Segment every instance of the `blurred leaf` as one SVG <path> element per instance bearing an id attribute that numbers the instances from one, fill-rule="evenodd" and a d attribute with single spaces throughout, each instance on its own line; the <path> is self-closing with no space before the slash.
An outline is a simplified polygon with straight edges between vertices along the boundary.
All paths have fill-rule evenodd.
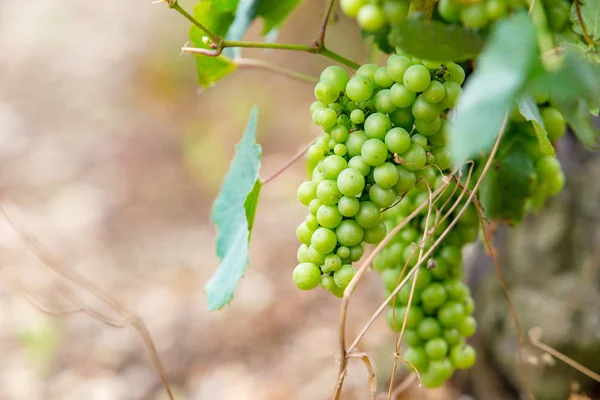
<path id="1" fill-rule="evenodd" d="M 395 49 L 390 43 L 389 38 L 390 30 L 390 26 L 386 25 L 383 29 L 381 29 L 375 33 L 369 32 L 361 29 L 361 38 L 364 40 L 370 37 L 373 37 L 373 40 L 377 45 L 382 52 L 389 54 L 395 53 Z"/>
<path id="2" fill-rule="evenodd" d="M 550 155 L 554 156 L 555 154 L 554 148 L 548 138 L 548 134 L 544 126 L 542 118 L 535 100 L 531 94 L 524 94 L 516 101 L 521 115 L 527 119 L 525 120 L 532 122 L 539 144 L 541 152 L 545 155 Z"/>
<path id="3" fill-rule="evenodd" d="M 268 34 L 272 29 L 280 26 L 294 10 L 298 7 L 302 0 L 260 0 L 260 5 L 258 11 L 258 16 L 261 16 L 265 21 L 262 33 L 264 35 Z"/>
<path id="4" fill-rule="evenodd" d="M 256 17 L 261 1 L 262 0 L 236 0 L 239 1 L 235 14 L 235 18 L 230 26 L 225 39 L 232 40 L 242 40 L 250 25 Z M 225 48 L 224 52 L 227 56 L 235 59 L 240 57 L 241 49 L 239 48 Z"/>
<path id="5" fill-rule="evenodd" d="M 590 108 L 586 101 L 580 98 L 567 100 L 561 99 L 555 101 L 558 108 L 564 116 L 576 137 L 585 147 L 592 150 L 596 150 L 599 146 L 600 132 L 593 124 L 591 118 Z"/>
<path id="6" fill-rule="evenodd" d="M 216 253 L 222 262 L 205 287 L 209 310 L 215 310 L 220 309 L 231 301 L 235 290 L 247 267 L 249 259 L 249 240 L 261 187 L 259 179 L 259 173 L 261 154 L 261 147 L 256 142 L 257 116 L 257 108 L 254 107 L 242 138 L 236 149 L 236 153 L 225 178 L 218 196 L 213 205 L 211 217 L 217 228 L 216 247 Z"/>
<path id="7" fill-rule="evenodd" d="M 495 141 L 503 122 L 505 114 L 509 111 L 526 82 L 538 57 L 536 32 L 526 12 L 522 12 L 498 23 L 486 47 L 478 59 L 477 68 L 467 81 L 464 92 L 460 98 L 456 111 L 456 116 L 451 128 L 452 139 L 450 143 L 450 151 L 455 164 L 464 162 L 468 158 L 477 154 L 488 151 Z"/>
<path id="8" fill-rule="evenodd" d="M 581 15 L 587 31 L 590 37 L 595 41 L 600 40 L 600 0 L 579 0 Z M 574 3 L 571 8 L 570 16 L 574 32 L 583 35 L 583 32 L 577 15 Z"/>
<path id="9" fill-rule="evenodd" d="M 484 44 L 482 37 L 474 31 L 454 25 L 450 25 L 438 21 L 418 19 L 410 19 L 393 27 L 390 39 L 393 45 L 416 57 L 428 60 L 445 61 L 449 60 L 456 61 L 461 61 L 473 58 L 480 52 Z"/>
<path id="10" fill-rule="evenodd" d="M 489 219 L 506 221 L 513 224 L 521 221 L 524 215 L 526 199 L 532 194 L 536 180 L 535 165 L 532 158 L 517 140 L 511 143 L 509 148 L 505 148 L 494 161 L 482 183 L 478 195 L 484 209 L 484 217 Z"/>
<path id="11" fill-rule="evenodd" d="M 214 33 L 220 36 L 225 36 L 234 20 L 235 8 L 231 6 L 238 3 L 231 0 L 226 1 L 210 0 L 204 0 L 194 7 L 194 17 Z M 205 87 L 209 86 L 235 70 L 236 66 L 231 60 L 224 56 L 212 57 L 201 55 L 196 55 L 196 67 L 198 83 Z M 209 49 L 202 39 L 206 34 L 195 26 L 192 26 L 190 32 L 190 40 L 195 47 Z"/>

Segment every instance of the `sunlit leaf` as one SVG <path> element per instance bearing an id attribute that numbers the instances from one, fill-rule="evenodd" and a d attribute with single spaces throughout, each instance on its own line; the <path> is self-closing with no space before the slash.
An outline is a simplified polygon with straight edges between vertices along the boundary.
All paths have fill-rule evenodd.
<path id="1" fill-rule="evenodd" d="M 580 4 L 580 9 L 582 18 L 589 36 L 596 41 L 600 40 L 600 0 L 578 0 Z M 570 15 L 573 29 L 577 34 L 583 35 L 583 31 L 578 18 L 575 5 L 573 4 Z"/>

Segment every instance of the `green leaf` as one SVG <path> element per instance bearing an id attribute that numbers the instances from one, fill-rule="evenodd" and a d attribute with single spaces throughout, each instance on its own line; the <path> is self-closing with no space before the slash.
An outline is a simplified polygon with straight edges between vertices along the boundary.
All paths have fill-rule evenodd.
<path id="1" fill-rule="evenodd" d="M 194 7 L 194 18 L 204 25 L 212 32 L 220 36 L 225 36 L 234 20 L 235 10 L 233 4 L 237 5 L 237 1 L 232 1 L 204 0 Z M 205 87 L 209 86 L 216 82 L 235 70 L 236 66 L 230 59 L 224 56 L 212 57 L 201 55 L 196 55 L 196 67 L 198 83 Z M 192 25 L 190 32 L 190 40 L 195 47 L 209 49 L 202 39 L 206 34 L 197 27 Z"/>
<path id="2" fill-rule="evenodd" d="M 379 48 L 383 52 L 389 54 L 395 53 L 395 47 L 391 46 L 388 38 L 389 37 L 390 29 L 389 24 L 375 33 L 369 32 L 361 29 L 361 38 L 364 40 L 372 36 L 373 37 L 373 41 Z"/>
<path id="3" fill-rule="evenodd" d="M 541 152 L 545 155 L 550 155 L 554 156 L 555 154 L 554 148 L 548 138 L 548 134 L 544 126 L 542 118 L 535 100 L 531 94 L 524 94 L 517 101 L 518 108 L 520 113 L 527 121 L 531 121 L 532 123 L 537 137 Z"/>
<path id="4" fill-rule="evenodd" d="M 256 17 L 257 15 L 261 0 L 238 0 L 239 3 L 235 12 L 235 18 L 230 26 L 226 36 L 226 40 L 236 40 L 234 41 L 242 40 L 250 25 Z M 239 48 L 226 48 L 223 53 L 234 59 L 240 57 L 241 49 Z"/>
<path id="5" fill-rule="evenodd" d="M 469 157 L 488 151 L 497 137 L 506 113 L 510 110 L 528 79 L 538 56 L 536 31 L 526 13 L 522 12 L 498 23 L 486 47 L 478 59 L 477 68 L 467 81 L 464 92 L 460 98 L 456 109 L 455 119 L 451 126 L 450 152 L 455 164 L 461 164 Z"/>
<path id="6" fill-rule="evenodd" d="M 533 193 L 536 180 L 535 165 L 531 156 L 520 143 L 520 141 L 510 143 L 510 148 L 503 149 L 493 163 L 482 183 L 478 195 L 484 209 L 484 217 L 489 219 L 506 221 L 513 224 L 521 221 L 525 212 L 526 199 Z"/>
<path id="7" fill-rule="evenodd" d="M 300 4 L 303 0 L 261 0 L 258 11 L 258 15 L 264 19 L 265 23 L 262 32 L 263 35 L 268 34 L 272 29 L 280 26 L 287 18 Z"/>
<path id="8" fill-rule="evenodd" d="M 397 25 L 393 26 L 390 38 L 392 45 L 398 47 L 407 53 L 420 58 L 428 60 L 447 61 L 445 60 L 460 61 L 474 58 L 483 48 L 484 41 L 480 35 L 471 30 L 454 25 L 449 25 L 438 21 L 418 19 L 411 19 Z"/>
<path id="9" fill-rule="evenodd" d="M 580 9 L 582 18 L 589 36 L 596 41 L 600 40 L 600 0 L 579 0 L 580 4 Z M 573 31 L 581 35 L 584 35 L 577 15 L 575 6 L 573 3 L 570 14 L 571 21 L 573 25 Z"/>
<path id="10" fill-rule="evenodd" d="M 213 205 L 211 217 L 217 228 L 216 247 L 216 253 L 222 262 L 205 287 L 209 310 L 215 310 L 220 309 L 231 301 L 238 283 L 244 274 L 249 261 L 249 241 L 261 187 L 259 176 L 261 153 L 261 147 L 256 142 L 257 116 L 257 107 L 252 112 L 244 134 L 236 149 L 236 153 L 225 178 L 218 196 Z"/>
<path id="11" fill-rule="evenodd" d="M 554 100 L 557 106 L 567 121 L 573 132 L 580 142 L 587 148 L 593 150 L 598 149 L 600 142 L 600 131 L 593 125 L 591 117 L 590 108 L 588 104 L 585 100 L 580 98 L 580 99 L 563 100 L 565 99 Z"/>

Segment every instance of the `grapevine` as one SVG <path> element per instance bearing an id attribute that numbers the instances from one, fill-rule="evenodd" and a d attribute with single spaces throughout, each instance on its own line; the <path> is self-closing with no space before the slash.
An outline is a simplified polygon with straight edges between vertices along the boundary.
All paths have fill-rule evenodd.
<path id="1" fill-rule="evenodd" d="M 477 332 L 474 300 L 469 286 L 464 282 L 463 249 L 483 237 L 489 246 L 489 232 L 481 230 L 491 221 L 517 225 L 527 213 L 541 210 L 549 198 L 559 195 L 567 179 L 557 155 L 557 142 L 570 130 L 587 147 L 597 146 L 599 134 L 590 125 L 589 115 L 600 107 L 597 45 L 598 37 L 585 26 L 586 19 L 577 0 L 544 0 L 540 2 L 519 0 L 339 0 L 339 9 L 362 29 L 363 38 L 371 38 L 374 55 L 388 54 L 383 66 L 374 62 L 361 65 L 325 47 L 325 32 L 337 1 L 329 1 L 313 45 L 249 42 L 222 37 L 181 9 L 175 1 L 169 4 L 191 21 L 197 30 L 194 46 L 184 46 L 183 51 L 229 63 L 222 53 L 230 47 L 278 49 L 320 54 L 345 66 L 331 65 L 323 69 L 318 79 L 257 61 L 249 63 L 314 83 L 315 100 L 309 107 L 309 116 L 321 133 L 305 150 L 307 177 L 297 188 L 296 196 L 307 214 L 297 227 L 297 263 L 291 272 L 291 280 L 299 290 L 322 289 L 343 300 L 340 336 L 342 362 L 333 398 L 339 398 L 346 362 L 364 331 L 348 349 L 345 345 L 345 307 L 366 267 L 380 274 L 383 290 L 388 300 L 387 323 L 397 336 L 395 353 L 428 389 L 442 386 L 457 370 L 473 368 L 478 358 L 468 339 Z M 275 174 L 245 182 L 246 197 L 236 203 L 249 240 L 260 185 L 270 182 L 295 161 L 296 157 Z M 231 301 L 232 289 L 218 300 L 217 309 Z M 246 202 L 255 204 L 249 213 Z M 389 388 L 391 396 L 395 366 Z M 223 264 L 228 254 L 219 254 Z M 372 253 L 370 245 L 378 245 Z"/>

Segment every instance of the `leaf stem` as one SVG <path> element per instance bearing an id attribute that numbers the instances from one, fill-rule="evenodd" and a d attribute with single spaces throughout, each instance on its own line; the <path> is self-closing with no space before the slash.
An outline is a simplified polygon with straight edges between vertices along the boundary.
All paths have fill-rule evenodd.
<path id="1" fill-rule="evenodd" d="M 197 20 L 180 6 L 177 0 L 173 0 L 168 2 L 169 7 L 177 11 L 187 19 L 194 25 L 200 29 L 208 35 L 214 43 L 218 44 L 222 41 L 221 37 L 217 35 L 211 31 Z"/>
<path id="2" fill-rule="evenodd" d="M 316 137 L 312 140 L 291 158 L 282 166 L 274 172 L 269 175 L 265 177 L 260 179 L 262 185 L 265 185 L 276 178 L 287 169 L 297 161 L 304 156 L 310 147 L 315 142 L 317 138 Z"/>
<path id="3" fill-rule="evenodd" d="M 574 0 L 574 3 L 577 17 L 585 40 L 592 48 L 594 47 L 594 43 L 590 36 L 588 32 L 581 13 L 580 7 L 579 0 Z"/>
<path id="4" fill-rule="evenodd" d="M 322 49 L 325 45 L 325 39 L 326 31 L 331 14 L 336 0 L 330 0 L 327 10 L 325 14 L 321 23 L 317 40 L 317 46 Z"/>
<path id="5" fill-rule="evenodd" d="M 319 83 L 319 78 L 309 75 L 301 73 L 288 69 L 257 59 L 245 58 L 240 58 L 235 60 L 235 64 L 242 68 L 261 68 L 287 76 L 304 82 L 315 83 Z"/>
<path id="6" fill-rule="evenodd" d="M 252 48 L 276 49 L 297 51 L 316 52 L 314 47 L 303 45 L 293 44 L 271 43 L 264 42 L 242 41 L 222 40 L 221 45 L 222 48 L 233 47 Z"/>
<path id="7" fill-rule="evenodd" d="M 360 65 L 324 47 L 319 51 L 316 53 L 319 54 L 345 65 L 350 68 L 354 70 L 359 69 Z"/>

